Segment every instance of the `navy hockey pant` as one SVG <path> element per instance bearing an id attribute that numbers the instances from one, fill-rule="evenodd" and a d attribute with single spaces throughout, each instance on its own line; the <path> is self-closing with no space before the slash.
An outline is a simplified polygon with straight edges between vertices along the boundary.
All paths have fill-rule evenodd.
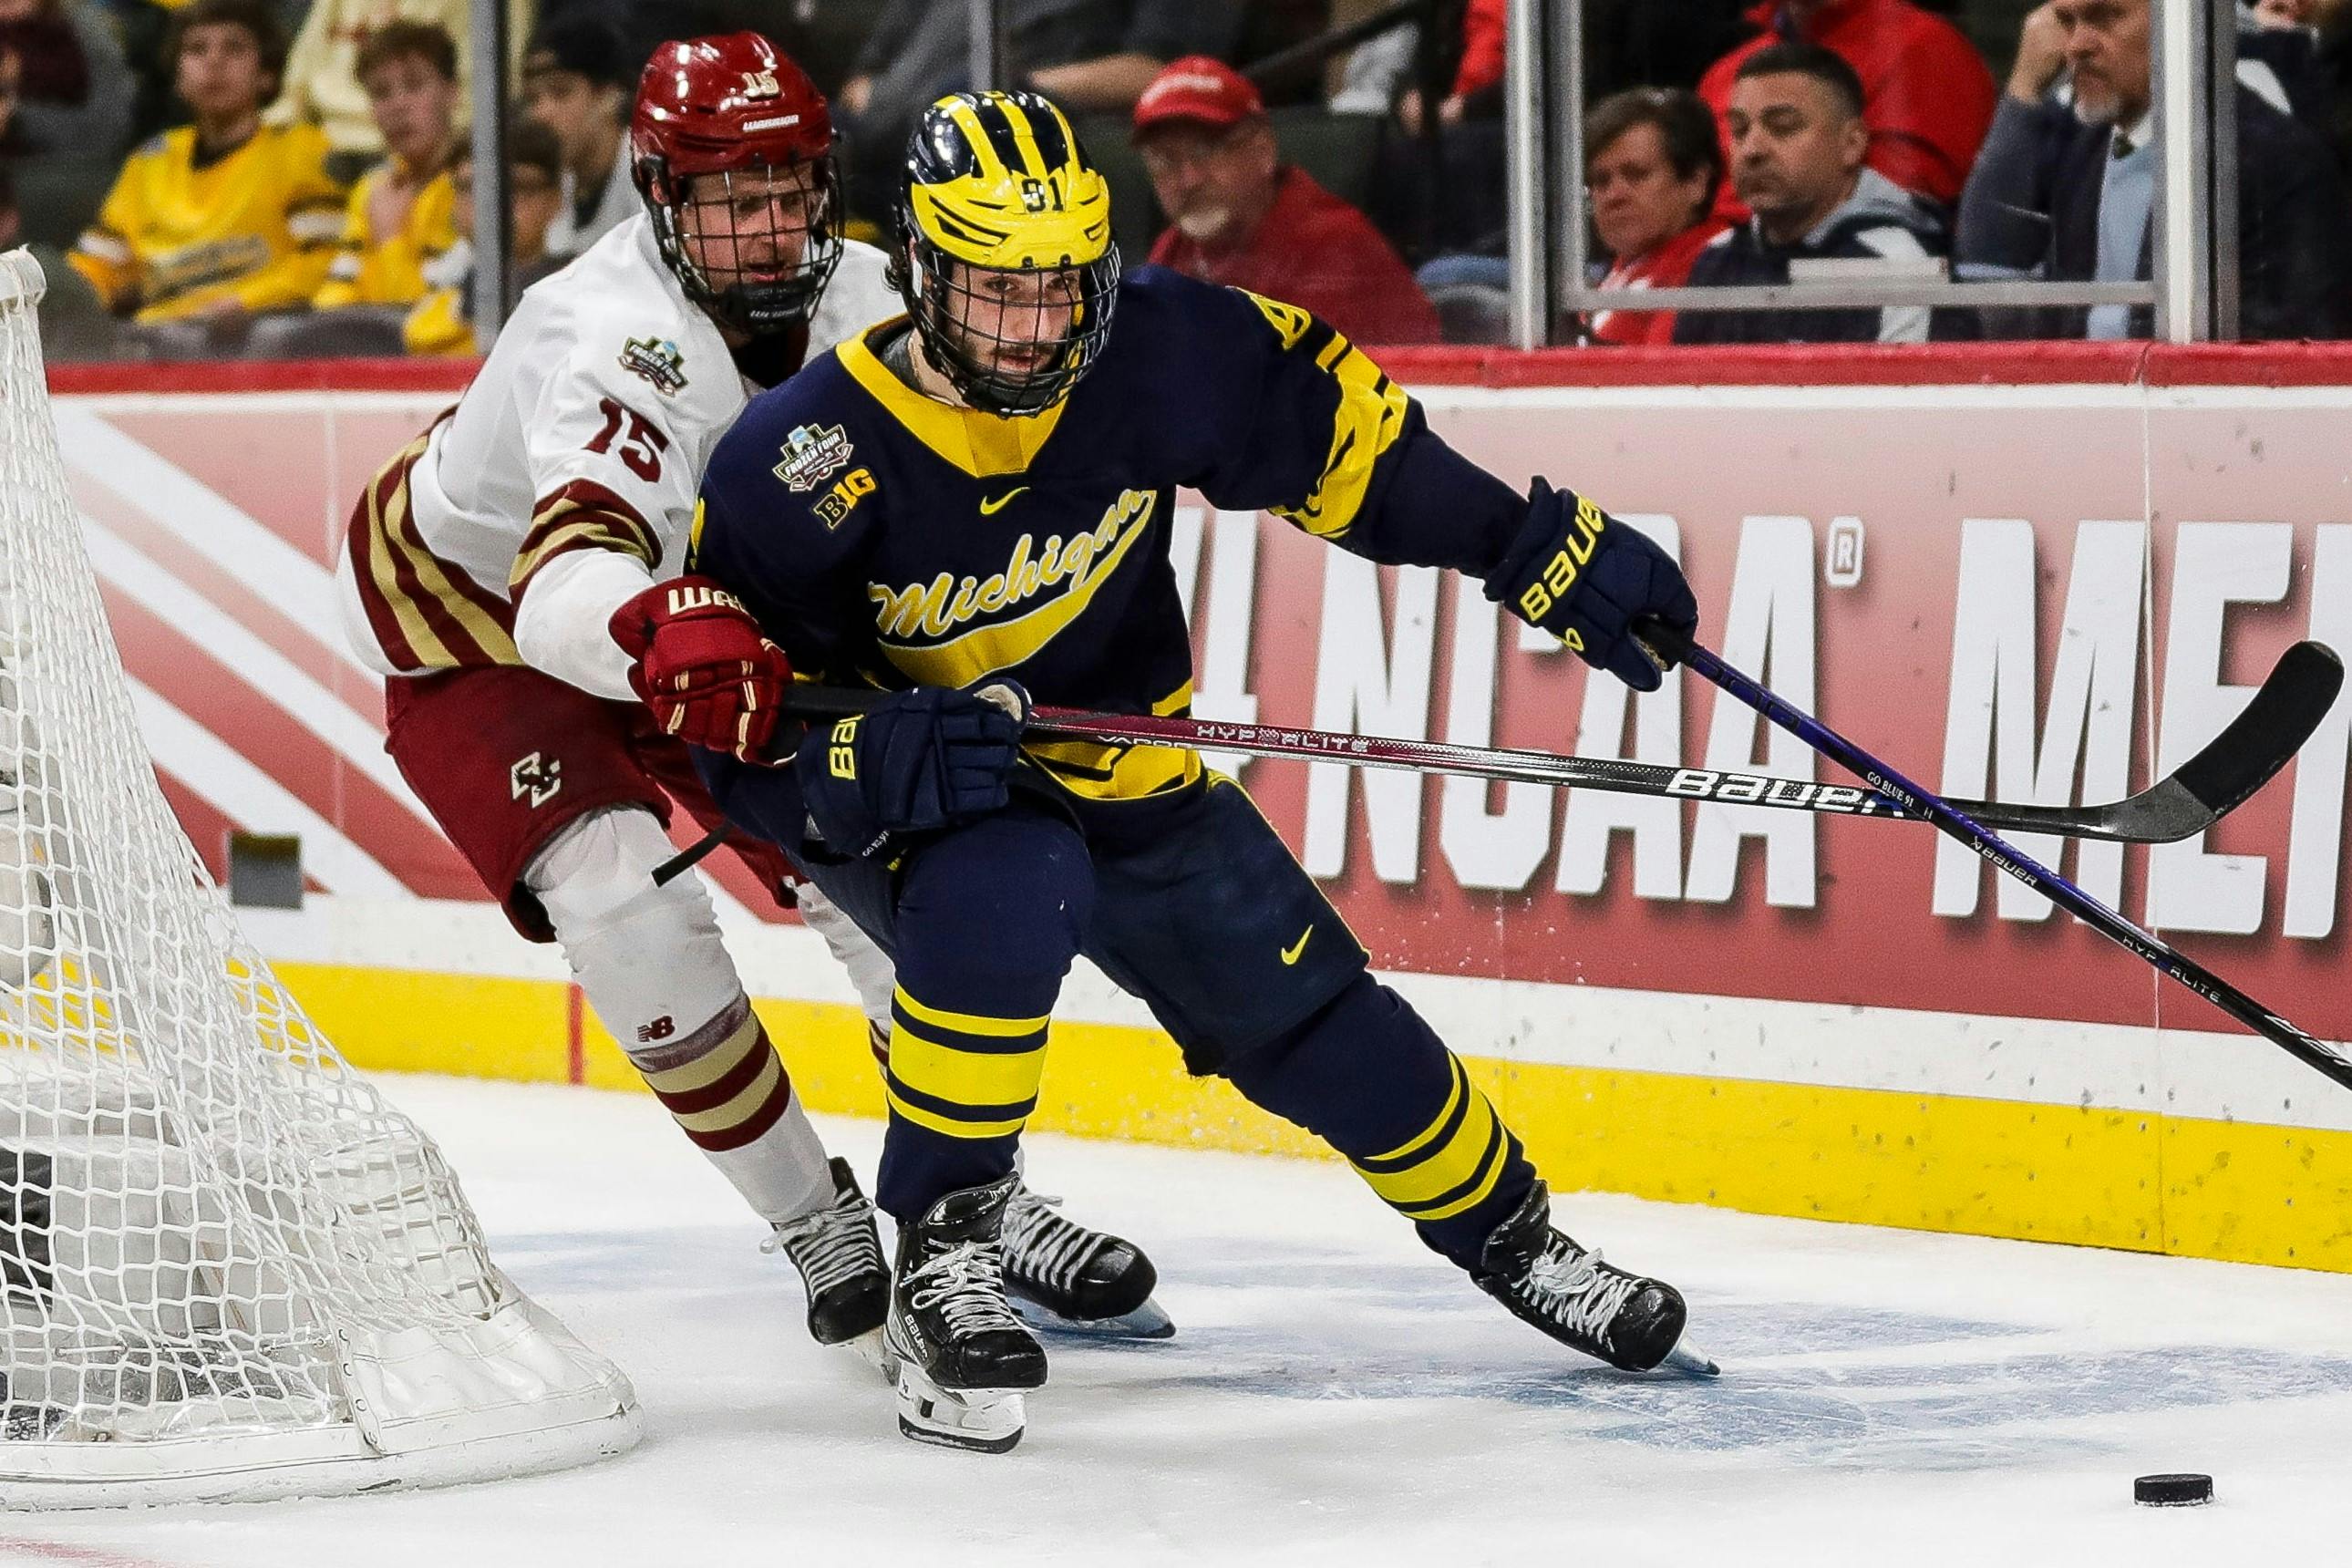
<path id="1" fill-rule="evenodd" d="M 1182 1047 L 1191 1071 L 1223 1075 L 1255 1103 L 1324 1138 L 1440 1253 L 1470 1268 L 1486 1237 L 1525 1197 L 1535 1177 L 1520 1143 L 1455 1058 L 1411 1006 L 1368 973 L 1363 948 L 1237 785 L 1213 774 L 1208 784 L 1163 798 L 1087 807 L 1084 831 L 1053 806 L 1023 800 L 984 821 L 928 838 L 886 866 L 873 860 L 809 867 L 819 887 L 892 954 L 898 968 L 887 1085 L 890 1115 L 876 1200 L 903 1223 L 948 1193 L 994 1180 L 1011 1170 L 1021 1130 L 1036 1103 L 1051 1008 L 1075 956 L 1082 952 L 1150 1008 Z"/>

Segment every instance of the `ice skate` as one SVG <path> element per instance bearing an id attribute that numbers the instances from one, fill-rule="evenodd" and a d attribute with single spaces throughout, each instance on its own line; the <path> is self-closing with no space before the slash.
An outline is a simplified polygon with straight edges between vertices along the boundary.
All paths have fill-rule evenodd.
<path id="1" fill-rule="evenodd" d="M 1151 1297 L 1156 1285 L 1156 1268 L 1133 1242 L 1076 1223 L 1059 1210 L 1060 1198 L 1038 1195 L 1017 1178 L 1002 1225 L 1004 1281 L 1015 1310 L 1032 1328 L 1081 1336 L 1154 1340 L 1173 1336 L 1173 1321 Z"/>
<path id="2" fill-rule="evenodd" d="M 1025 1419 L 1022 1391 L 1044 1385 L 1047 1369 L 1044 1352 L 1012 1310 L 1006 1297 L 999 1231 L 1017 1177 L 1008 1176 L 996 1183 L 946 1194 L 920 1219 L 901 1228 L 886 1335 L 887 1350 L 897 1364 L 899 1426 L 903 1434 L 916 1440 L 992 1453 L 1008 1452 L 1022 1438 Z"/>
<path id="3" fill-rule="evenodd" d="M 1562 1343 L 1625 1371 L 1644 1372 L 1659 1368 L 1675 1352 L 1686 1320 L 1685 1301 L 1672 1286 L 1618 1269 L 1550 1226 L 1548 1187 L 1538 1180 L 1522 1205 L 1498 1226 L 1485 1244 L 1474 1280 L 1516 1315 Z"/>
<path id="4" fill-rule="evenodd" d="M 762 1245 L 762 1251 L 782 1251 L 800 1273 L 809 1299 L 807 1323 L 811 1334 L 820 1344 L 845 1346 L 888 1375 L 882 1331 L 889 1303 L 890 1285 L 872 1205 L 863 1194 L 846 1160 L 835 1156 L 829 1163 L 837 1195 L 832 1205 L 780 1226 Z"/>

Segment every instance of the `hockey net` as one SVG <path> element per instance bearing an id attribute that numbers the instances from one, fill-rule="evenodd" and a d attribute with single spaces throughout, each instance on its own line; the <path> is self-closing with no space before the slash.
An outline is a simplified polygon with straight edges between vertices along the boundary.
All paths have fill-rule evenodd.
<path id="1" fill-rule="evenodd" d="M 629 1383 L 505 1279 L 489 1260 L 479 1225 L 437 1147 L 343 1062 L 242 936 L 158 786 L 65 483 L 45 388 L 35 312 L 43 287 L 38 267 L 22 250 L 0 257 L 0 1508 L 256 1498 L 457 1481 L 552 1468 L 622 1450 L 636 1439 L 638 1417 Z"/>

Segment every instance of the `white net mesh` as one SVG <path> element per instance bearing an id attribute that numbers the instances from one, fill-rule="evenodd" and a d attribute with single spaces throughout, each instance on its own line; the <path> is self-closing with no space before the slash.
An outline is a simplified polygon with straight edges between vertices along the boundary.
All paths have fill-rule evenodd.
<path id="1" fill-rule="evenodd" d="M 627 1381 L 523 1298 L 490 1264 L 478 1224 L 438 1149 L 341 1060 L 244 939 L 156 784 L 58 460 L 34 322 L 39 273 L 21 253 L 0 258 L 0 1504 L 281 1494 L 512 1473 L 618 1451 L 636 1435 Z"/>

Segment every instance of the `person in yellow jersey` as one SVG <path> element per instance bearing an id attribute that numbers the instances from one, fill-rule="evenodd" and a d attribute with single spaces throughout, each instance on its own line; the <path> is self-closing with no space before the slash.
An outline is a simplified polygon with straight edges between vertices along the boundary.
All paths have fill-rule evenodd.
<path id="1" fill-rule="evenodd" d="M 388 155 L 354 185 L 346 213 L 341 246 L 313 303 L 320 311 L 356 306 L 408 306 L 426 292 L 424 268 L 457 243 L 456 201 L 450 173 L 457 99 L 456 45 L 447 31 L 435 23 L 394 22 L 370 35 L 360 49 L 357 68 Z"/>
<path id="2" fill-rule="evenodd" d="M 305 121 L 318 125 L 328 137 L 332 163 L 348 181 L 386 150 L 358 68 L 358 55 L 366 39 L 399 21 L 440 25 L 458 45 L 456 77 L 461 104 L 469 102 L 471 0 L 310 0 L 288 58 L 281 91 L 264 116 L 270 124 Z M 506 0 L 509 57 L 507 62 L 510 80 L 537 8 L 531 0 Z"/>
<path id="3" fill-rule="evenodd" d="M 324 138 L 314 126 L 264 127 L 258 112 L 275 89 L 285 57 L 285 40 L 268 0 L 194 0 L 176 18 L 166 49 L 177 93 L 194 113 L 194 123 L 167 132 L 131 153 L 93 225 L 81 236 L 68 259 L 108 310 L 138 324 L 133 348 L 168 357 L 236 353 L 257 314 L 306 307 L 325 277 L 341 226 L 342 192 L 326 174 Z"/>
<path id="4" fill-rule="evenodd" d="M 447 174 L 455 188 L 457 242 L 424 268 L 427 290 L 407 310 L 402 327 L 402 347 L 412 355 L 472 356 L 481 352 L 472 326 L 474 153 L 471 135 L 461 135 Z M 510 292 L 514 298 L 568 260 L 549 251 L 548 237 L 562 205 L 561 178 L 562 165 L 560 142 L 552 131 L 534 121 L 518 120 L 509 127 L 505 159 L 509 212 Z"/>
<path id="5" fill-rule="evenodd" d="M 372 33 L 359 52 L 360 71 L 388 154 L 353 185 L 346 208 L 339 248 L 308 312 L 278 314 L 257 324 L 245 347 L 249 358 L 387 356 L 404 352 L 402 330 L 411 312 L 434 287 L 428 273 L 451 256 L 460 238 L 451 173 L 457 101 L 455 42 L 440 25 L 400 21 Z"/>

